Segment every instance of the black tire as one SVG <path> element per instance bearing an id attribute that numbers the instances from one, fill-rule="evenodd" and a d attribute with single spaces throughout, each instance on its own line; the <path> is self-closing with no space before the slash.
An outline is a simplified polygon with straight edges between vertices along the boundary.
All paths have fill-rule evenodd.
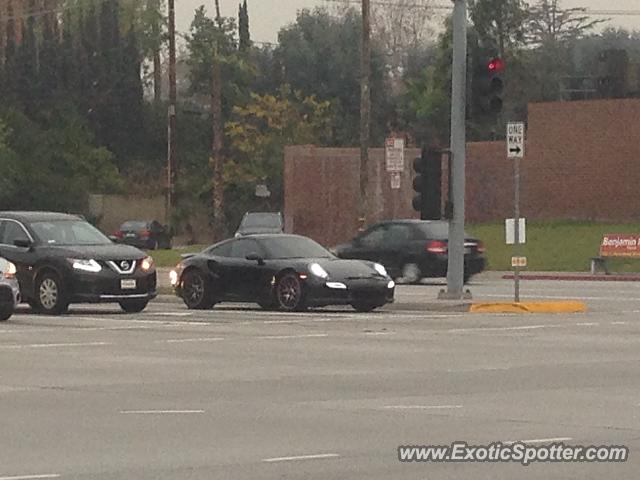
<path id="1" fill-rule="evenodd" d="M 401 277 L 404 283 L 410 284 L 414 284 L 419 283 L 422 277 L 422 274 L 419 267 L 416 263 L 409 262 L 404 264 L 402 268 Z"/>
<path id="2" fill-rule="evenodd" d="M 366 313 L 370 312 L 374 310 L 380 306 L 380 305 L 376 303 L 366 302 L 355 302 L 351 304 L 351 305 L 357 312 Z"/>
<path id="3" fill-rule="evenodd" d="M 212 308 L 216 302 L 214 297 L 213 290 L 210 279 L 199 270 L 194 268 L 186 271 L 182 278 L 182 299 L 188 309 L 204 310 Z"/>
<path id="4" fill-rule="evenodd" d="M 275 297 L 279 308 L 285 311 L 303 311 L 307 308 L 305 299 L 304 288 L 298 276 L 293 273 L 286 273 L 279 278 L 275 286 Z"/>
<path id="5" fill-rule="evenodd" d="M 5 321 L 9 319 L 12 315 L 14 311 L 13 307 L 2 307 L 4 308 L 0 308 L 0 321 Z"/>
<path id="6" fill-rule="evenodd" d="M 35 306 L 37 312 L 49 315 L 60 315 L 68 312 L 69 303 L 63 282 L 57 274 L 53 272 L 45 272 L 37 278 L 35 287 Z"/>
<path id="7" fill-rule="evenodd" d="M 143 311 L 147 306 L 150 300 L 146 299 L 131 299 L 127 300 L 122 300 L 118 302 L 123 311 L 127 313 L 138 313 Z"/>

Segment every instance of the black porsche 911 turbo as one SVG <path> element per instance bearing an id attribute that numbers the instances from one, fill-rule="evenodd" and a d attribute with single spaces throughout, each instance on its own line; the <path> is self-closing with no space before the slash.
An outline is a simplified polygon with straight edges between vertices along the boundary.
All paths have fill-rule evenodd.
<path id="1" fill-rule="evenodd" d="M 395 285 L 382 265 L 367 261 L 339 259 L 315 241 L 303 236 L 283 234 L 260 234 L 247 237 L 235 238 L 218 243 L 197 254 L 185 257 L 171 273 L 171 281 L 177 295 L 182 298 L 188 309 L 210 309 L 217 303 L 226 301 L 243 302 L 254 302 L 266 309 L 279 309 L 287 311 L 300 311 L 310 307 L 333 305 L 350 305 L 358 311 L 368 312 L 393 301 Z"/>

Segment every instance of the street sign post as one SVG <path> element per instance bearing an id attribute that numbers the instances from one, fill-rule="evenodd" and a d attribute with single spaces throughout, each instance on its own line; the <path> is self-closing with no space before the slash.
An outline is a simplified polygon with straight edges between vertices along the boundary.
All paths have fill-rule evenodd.
<path id="1" fill-rule="evenodd" d="M 524 122 L 509 122 L 507 125 L 506 137 L 507 151 L 507 158 L 514 158 L 514 250 L 514 257 L 519 257 L 520 247 L 520 228 L 515 228 L 515 225 L 520 226 L 520 160 L 524 158 L 525 142 L 525 127 Z M 520 267 L 519 263 L 514 266 L 514 302 L 520 302 Z"/>

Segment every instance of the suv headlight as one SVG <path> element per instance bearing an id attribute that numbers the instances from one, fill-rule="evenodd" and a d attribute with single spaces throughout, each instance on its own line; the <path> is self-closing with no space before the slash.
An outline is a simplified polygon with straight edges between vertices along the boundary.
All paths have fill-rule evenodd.
<path id="1" fill-rule="evenodd" d="M 380 264 L 376 263 L 374 263 L 373 267 L 379 275 L 387 277 L 386 276 L 388 275 L 386 270 L 384 266 Z"/>
<path id="2" fill-rule="evenodd" d="M 93 273 L 99 273 L 102 269 L 101 265 L 93 259 L 67 259 L 72 265 L 73 269 Z"/>
<path id="3" fill-rule="evenodd" d="M 328 273 L 326 271 L 322 266 L 317 263 L 313 263 L 308 266 L 309 270 L 312 274 L 316 276 L 324 279 L 328 277 Z"/>
<path id="4" fill-rule="evenodd" d="M 4 273 L 0 272 L 6 279 L 11 279 L 15 278 L 17 271 L 16 265 L 11 262 L 7 261 L 7 267 L 5 272 Z"/>
<path id="5" fill-rule="evenodd" d="M 140 264 L 141 269 L 146 272 L 150 270 L 154 265 L 154 261 L 152 257 L 148 256 L 143 259 Z"/>

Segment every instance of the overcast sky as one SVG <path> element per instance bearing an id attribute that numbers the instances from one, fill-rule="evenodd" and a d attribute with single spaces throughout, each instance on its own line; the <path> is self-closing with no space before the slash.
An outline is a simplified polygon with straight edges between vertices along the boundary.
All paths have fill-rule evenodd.
<path id="1" fill-rule="evenodd" d="M 276 42 L 278 30 L 285 25 L 295 21 L 297 11 L 304 8 L 310 8 L 329 4 L 323 0 L 248 0 L 248 5 L 252 40 L 259 41 Z M 562 4 L 565 7 L 583 6 L 591 9 L 640 10 L 640 0 L 564 0 Z M 209 12 L 213 11 L 214 0 L 176 0 L 177 26 L 180 31 L 187 31 L 196 8 L 204 4 Z M 634 16 L 612 17 L 611 25 L 617 25 L 632 29 L 640 30 L 640 15 Z M 220 0 L 222 15 L 237 17 L 238 5 L 241 0 Z M 449 0 L 439 0 L 438 4 L 450 4 Z"/>

